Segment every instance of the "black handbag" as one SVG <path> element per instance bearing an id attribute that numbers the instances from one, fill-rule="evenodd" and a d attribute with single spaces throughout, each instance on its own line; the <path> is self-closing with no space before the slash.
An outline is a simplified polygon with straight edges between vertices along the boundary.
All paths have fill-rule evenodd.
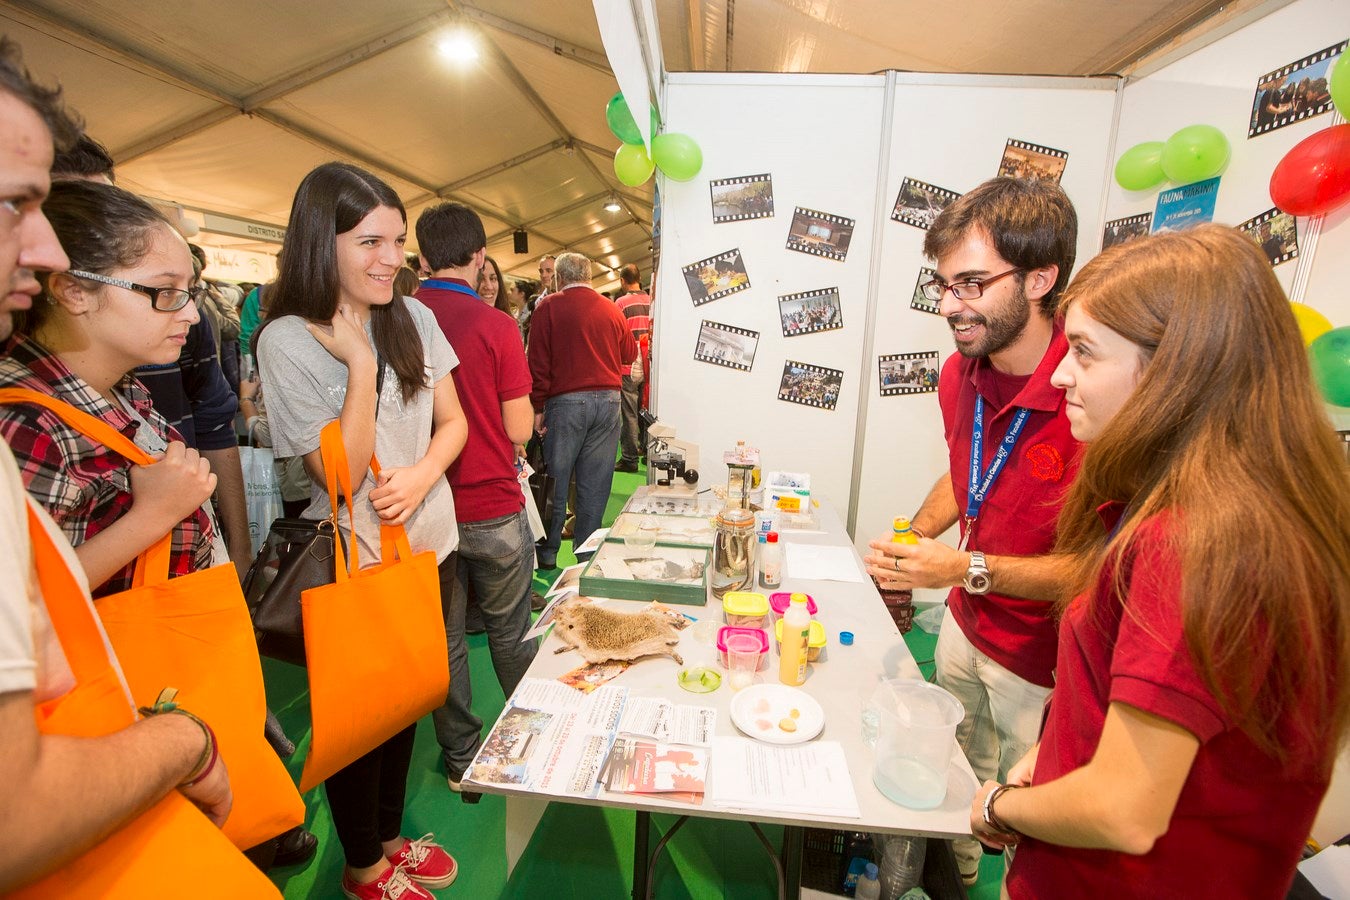
<path id="1" fill-rule="evenodd" d="M 272 523 L 268 535 L 245 577 L 243 588 L 261 655 L 298 665 L 306 665 L 300 597 L 304 590 L 334 582 L 334 543 L 341 539 L 331 520 L 314 520 L 298 518 L 279 518 Z"/>
<path id="2" fill-rule="evenodd" d="M 526 446 L 526 459 L 533 471 L 528 478 L 529 487 L 545 529 L 550 528 L 555 507 L 554 494 L 556 481 L 552 475 L 548 474 L 542 446 L 543 436 L 535 432 Z"/>

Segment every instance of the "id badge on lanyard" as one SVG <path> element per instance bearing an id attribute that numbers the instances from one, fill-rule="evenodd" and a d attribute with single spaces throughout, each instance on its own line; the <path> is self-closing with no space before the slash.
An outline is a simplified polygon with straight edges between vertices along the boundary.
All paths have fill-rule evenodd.
<path id="1" fill-rule="evenodd" d="M 957 551 L 965 550 L 981 508 L 1016 444 L 1030 414 L 1030 408 L 1018 407 L 1012 422 L 987 470 L 983 468 L 983 426 L 984 398 L 977 393 L 975 403 L 968 482 L 968 500 L 964 518 L 965 527 Z"/>

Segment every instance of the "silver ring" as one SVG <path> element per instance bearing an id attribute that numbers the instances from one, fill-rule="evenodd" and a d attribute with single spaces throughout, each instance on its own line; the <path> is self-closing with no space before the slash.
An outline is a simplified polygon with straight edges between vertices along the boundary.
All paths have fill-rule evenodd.
<path id="1" fill-rule="evenodd" d="M 893 557 L 893 561 L 896 571 L 900 571 L 900 561 L 899 557 Z"/>

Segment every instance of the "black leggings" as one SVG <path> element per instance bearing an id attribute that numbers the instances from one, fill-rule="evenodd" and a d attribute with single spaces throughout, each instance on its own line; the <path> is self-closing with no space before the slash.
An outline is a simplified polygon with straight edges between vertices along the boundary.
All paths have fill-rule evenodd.
<path id="1" fill-rule="evenodd" d="M 328 778 L 325 787 L 336 831 L 343 848 L 347 864 L 350 868 L 365 868 L 376 864 L 384 855 L 382 843 L 397 838 L 401 833 L 407 777 L 414 744 L 416 727 L 414 723 L 365 755 Z"/>

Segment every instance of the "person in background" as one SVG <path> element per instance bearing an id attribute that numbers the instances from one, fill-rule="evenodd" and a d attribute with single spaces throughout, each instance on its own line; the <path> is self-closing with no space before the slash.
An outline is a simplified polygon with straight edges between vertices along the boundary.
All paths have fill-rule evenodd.
<path id="1" fill-rule="evenodd" d="M 616 306 L 623 315 L 639 346 L 639 353 L 628 372 L 623 375 L 621 392 L 622 406 L 622 425 L 620 445 L 620 459 L 615 468 L 616 472 L 636 473 L 639 457 L 645 455 L 645 430 L 640 421 L 638 413 L 643 404 L 647 371 L 650 365 L 650 347 L 652 299 L 641 287 L 638 267 L 630 263 L 620 269 L 622 292 L 616 301 Z"/>
<path id="2" fill-rule="evenodd" d="M 486 303 L 514 318 L 514 314 L 509 301 L 507 285 L 499 267 L 495 260 L 489 256 L 485 256 L 483 265 L 477 283 L 477 288 L 480 298 Z"/>
<path id="3" fill-rule="evenodd" d="M 204 273 L 208 263 L 206 252 L 199 245 L 188 243 L 198 266 L 201 286 L 206 289 L 200 309 L 210 322 L 215 338 L 214 350 L 218 363 L 231 390 L 237 394 L 240 377 L 240 358 L 238 350 L 238 340 L 241 330 L 240 311 L 246 295 L 235 285 L 228 282 L 206 278 Z"/>
<path id="4" fill-rule="evenodd" d="M 538 553 L 539 568 L 555 569 L 566 513 L 569 482 L 576 476 L 575 543 L 579 545 L 601 524 L 611 488 L 619 434 L 619 392 L 622 376 L 637 356 L 637 344 L 620 311 L 591 287 L 591 261 L 579 253 L 565 253 L 557 258 L 557 272 L 563 288 L 535 309 L 528 359 L 534 387 L 530 395 L 535 414 L 534 431 L 543 435 L 543 447 L 549 473 L 556 479 L 554 514 Z"/>
<path id="5" fill-rule="evenodd" d="M 1208 224 L 1111 247 L 1086 265 L 1060 301 L 1070 348 L 1052 378 L 1065 393 L 1073 435 L 1087 445 L 1080 472 L 1060 512 L 1057 551 L 1068 561 L 1054 695 L 1040 742 L 1009 772 L 1006 785 L 987 781 L 972 803 L 971 827 L 986 844 L 1019 846 L 1006 883 L 1012 897 L 1285 897 L 1350 722 L 1350 482 L 1341 449 L 1312 382 L 1303 342 L 1284 293 L 1259 247 L 1233 228 Z"/>
<path id="6" fill-rule="evenodd" d="M 307 518 L 327 519 L 331 514 L 320 447 L 320 433 L 329 422 L 340 421 L 354 489 L 350 514 L 336 517 L 345 541 L 356 541 L 366 559 L 380 559 L 380 523 L 404 525 L 413 552 L 433 551 L 438 559 L 443 599 L 453 590 L 458 539 L 453 498 L 444 474 L 465 444 L 467 429 L 450 373 L 459 360 L 423 304 L 394 293 L 393 278 L 405 259 L 406 213 L 396 193 L 380 179 L 354 166 L 333 162 L 313 169 L 297 188 L 275 282 L 268 293 L 268 316 L 253 337 L 270 413 L 270 433 L 278 457 L 301 456 L 314 485 Z M 424 887 L 445 888 L 457 878 L 457 862 L 429 836 L 413 841 L 401 836 L 407 779 L 416 728 L 415 723 L 326 780 L 325 785 L 334 824 L 347 859 L 340 890 L 350 898 L 430 898 Z M 401 660 L 372 645 L 368 651 L 396 670 Z M 371 457 L 378 456 L 382 468 L 378 484 L 370 474 Z"/>
<path id="7" fill-rule="evenodd" d="M 239 348 L 241 363 L 241 378 L 250 377 L 256 370 L 253 354 L 252 336 L 266 314 L 263 296 L 269 285 L 265 284 L 254 287 L 246 293 L 239 312 L 240 319 Z"/>
<path id="8" fill-rule="evenodd" d="M 7 850 L 0 857 L 0 893 L 7 893 L 47 875 L 92 848 L 177 788 L 219 826 L 233 804 L 224 764 L 197 772 L 212 747 L 209 733 L 186 715 L 156 715 L 102 737 L 78 738 L 38 732 L 37 707 L 69 693 L 76 683 L 38 586 L 27 517 L 32 513 L 65 560 L 80 589 L 91 621 L 102 631 L 88 598 L 88 584 L 67 540 L 49 516 L 26 496 L 18 467 L 7 445 L 0 441 L 0 735 L 0 841 Z M 64 271 L 71 265 L 43 212 L 54 143 L 64 150 L 74 145 L 79 129 L 60 105 L 59 91 L 36 85 L 21 66 L 17 45 L 0 37 L 0 289 L 0 342 L 11 337 L 13 312 L 27 310 L 40 290 L 35 271 Z"/>
<path id="9" fill-rule="evenodd" d="M 951 588 L 936 650 L 937 683 L 961 700 L 966 712 L 956 737 L 981 781 L 1002 777 L 1037 739 L 1044 703 L 1052 688 L 1057 634 L 1052 614 L 1066 572 L 1053 552 L 1058 507 L 1076 469 L 1080 447 L 1070 432 L 1063 391 L 1049 382 L 1068 346 L 1054 312 L 1059 293 L 1068 282 L 1076 253 L 1077 217 L 1069 198 L 1054 181 L 995 178 L 977 187 L 944 209 L 927 233 L 923 251 L 936 262 L 936 277 L 922 287 L 952 328 L 958 352 L 947 360 L 937 386 L 951 462 L 912 520 L 918 544 L 894 543 L 887 537 L 872 540 L 867 569 L 882 589 Z M 981 852 L 975 840 L 958 840 L 953 843 L 963 881 L 975 883 Z M 959 521 L 961 540 L 956 549 L 934 539 Z M 980 460 L 979 473 L 972 479 L 972 459 Z"/>
<path id="10" fill-rule="evenodd" d="M 395 273 L 393 287 L 395 295 L 401 297 L 413 297 L 419 288 L 421 283 L 415 270 L 407 266 L 403 266 Z"/>
<path id="11" fill-rule="evenodd" d="M 558 290 L 556 276 L 556 263 L 557 257 L 551 254 L 546 254 L 540 257 L 538 265 L 540 276 L 540 283 L 538 292 L 536 296 L 536 307 L 539 300 Z"/>
<path id="12" fill-rule="evenodd" d="M 416 224 L 417 243 L 432 272 L 416 295 L 431 311 L 462 362 L 452 374 L 469 427 L 464 451 L 446 473 L 453 490 L 460 539 L 458 572 L 446 619 L 451 684 L 449 699 L 433 716 L 450 787 L 467 800 L 470 795 L 461 791 L 462 777 L 481 745 L 482 721 L 474 715 L 465 633 L 467 611 L 476 610 L 486 633 L 494 670 L 505 697 L 512 695 L 536 653 L 538 640 L 529 638 L 534 547 L 516 468 L 516 448 L 530 438 L 533 417 L 530 403 L 531 377 L 514 319 L 485 303 L 470 285 L 500 282 L 483 278 L 496 266 L 484 266 L 486 237 L 479 215 L 460 203 L 443 203 L 423 211 Z"/>
<path id="13" fill-rule="evenodd" d="M 55 154 L 50 175 L 53 181 L 68 180 L 83 180 L 98 181 L 108 184 L 115 184 L 114 161 L 105 146 L 86 133 L 82 133 L 73 147 Z"/>

